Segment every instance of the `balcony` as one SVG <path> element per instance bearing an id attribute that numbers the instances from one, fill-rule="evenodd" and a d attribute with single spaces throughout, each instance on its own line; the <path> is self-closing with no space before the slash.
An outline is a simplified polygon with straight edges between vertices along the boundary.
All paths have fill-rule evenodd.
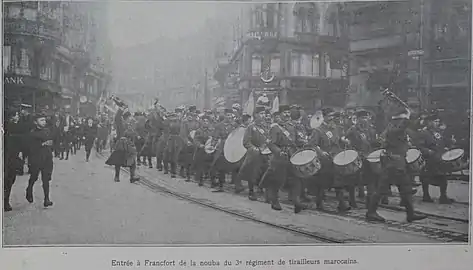
<path id="1" fill-rule="evenodd" d="M 259 40 L 274 39 L 278 39 L 280 36 L 278 29 L 274 28 L 269 28 L 261 27 L 263 28 L 256 27 L 248 30 L 245 36 L 245 40 Z"/>
<path id="2" fill-rule="evenodd" d="M 357 40 L 371 39 L 399 34 L 402 32 L 402 26 L 399 24 L 377 23 L 372 23 L 356 25 L 350 26 L 350 33 L 349 38 L 354 41 Z"/>
<path id="3" fill-rule="evenodd" d="M 349 45 L 348 44 L 347 40 L 341 38 L 334 35 L 326 34 L 322 34 L 315 32 L 296 32 L 298 31 L 294 32 L 294 33 L 299 42 L 307 44 L 310 44 L 315 47 L 331 47 L 342 48 L 347 49 L 345 48 Z"/>
<path id="4" fill-rule="evenodd" d="M 55 41 L 59 42 L 61 38 L 61 33 L 57 23 L 53 20 L 46 19 L 41 21 L 34 21 L 23 19 L 10 19 L 5 19 L 4 24 L 5 22 L 4 29 L 5 33 L 10 34 L 27 35 L 36 36 L 36 37 Z"/>

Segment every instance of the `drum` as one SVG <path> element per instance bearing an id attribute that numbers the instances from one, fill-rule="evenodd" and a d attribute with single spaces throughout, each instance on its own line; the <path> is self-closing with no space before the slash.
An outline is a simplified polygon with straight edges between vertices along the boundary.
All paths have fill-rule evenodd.
<path id="1" fill-rule="evenodd" d="M 353 150 L 347 150 L 339 153 L 334 157 L 333 162 L 336 168 L 335 168 L 337 172 L 343 175 L 351 175 L 359 171 L 362 167 L 362 160 L 360 156 L 357 151 Z"/>
<path id="2" fill-rule="evenodd" d="M 457 172 L 465 169 L 468 168 L 468 163 L 464 160 L 465 156 L 464 151 L 463 149 L 452 149 L 442 154 L 441 158 L 445 168 L 446 172 Z"/>
<path id="3" fill-rule="evenodd" d="M 322 165 L 315 151 L 310 149 L 304 149 L 298 151 L 291 156 L 290 162 L 294 167 L 295 174 L 299 177 L 306 178 L 313 176 L 321 169 Z"/>
<path id="4" fill-rule="evenodd" d="M 243 139 L 245 132 L 246 128 L 240 127 L 230 133 L 227 138 L 224 145 L 224 156 L 226 160 L 230 163 L 237 163 L 242 160 L 245 155 L 247 150 L 243 145 Z"/>
<path id="5" fill-rule="evenodd" d="M 370 165 L 371 170 L 375 173 L 378 174 L 382 174 L 382 168 L 380 160 L 381 159 L 381 155 L 385 153 L 385 149 L 379 149 L 370 153 L 366 158 Z"/>
<path id="6" fill-rule="evenodd" d="M 422 156 L 421 152 L 417 149 L 411 149 L 407 150 L 406 157 L 407 167 L 410 172 L 421 172 L 425 166 L 425 161 Z"/>
<path id="7" fill-rule="evenodd" d="M 213 138 L 211 137 L 206 141 L 204 149 L 206 153 L 210 155 L 211 154 L 212 154 L 216 151 L 217 147 L 220 142 L 220 139 L 216 144 L 212 144 L 213 140 Z"/>

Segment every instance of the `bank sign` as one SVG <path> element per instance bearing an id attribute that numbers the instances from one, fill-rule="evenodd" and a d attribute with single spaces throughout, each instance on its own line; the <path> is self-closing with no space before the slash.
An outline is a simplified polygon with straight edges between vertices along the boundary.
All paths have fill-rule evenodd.
<path id="1" fill-rule="evenodd" d="M 24 85 L 24 77 L 18 76 L 5 76 L 4 79 L 4 84 L 19 85 Z"/>

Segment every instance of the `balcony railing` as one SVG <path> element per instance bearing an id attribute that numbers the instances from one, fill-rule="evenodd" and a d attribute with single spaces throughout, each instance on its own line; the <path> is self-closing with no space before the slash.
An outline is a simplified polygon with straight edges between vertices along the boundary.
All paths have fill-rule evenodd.
<path id="1" fill-rule="evenodd" d="M 18 34 L 24 34 L 37 36 L 43 38 L 59 41 L 61 36 L 60 28 L 52 20 L 36 21 L 32 21 L 24 19 L 10 19 L 5 19 L 5 24 L 4 29 L 5 33 Z"/>

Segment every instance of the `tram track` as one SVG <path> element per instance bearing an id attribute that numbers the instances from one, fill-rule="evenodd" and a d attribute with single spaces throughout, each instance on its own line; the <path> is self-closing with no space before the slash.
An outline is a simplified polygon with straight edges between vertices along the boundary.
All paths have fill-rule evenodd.
<path id="1" fill-rule="evenodd" d="M 232 209 L 221 207 L 207 200 L 202 200 L 174 191 L 162 183 L 158 184 L 148 179 L 150 177 L 142 175 L 138 172 L 142 180 L 137 182 L 154 192 L 162 192 L 204 207 L 236 216 L 245 219 L 272 227 L 309 237 L 325 243 L 343 243 L 366 242 L 361 239 L 352 239 L 344 240 L 327 237 L 318 232 L 311 232 L 274 223 L 265 221 L 257 218 L 246 213 L 238 212 Z M 417 212 L 427 215 L 432 222 L 438 226 L 430 227 L 424 224 L 414 223 L 406 223 L 393 220 L 386 220 L 385 226 L 390 230 L 406 232 L 407 231 L 423 235 L 433 239 L 445 242 L 463 242 L 468 243 L 468 233 L 456 232 L 451 230 L 438 228 L 440 226 L 449 226 L 443 222 L 469 223 L 467 219 L 462 219 L 449 217 L 427 213 Z M 328 196 L 328 200 L 326 201 L 324 210 L 315 209 L 312 203 L 306 211 L 309 213 L 320 212 L 334 216 L 347 217 L 355 220 L 360 224 L 374 224 L 365 220 L 365 211 L 350 211 L 342 213 L 338 212 L 335 200 Z M 233 185 L 226 183 L 224 187 L 225 192 L 235 196 L 247 197 L 246 192 L 235 194 Z M 406 212 L 401 207 L 386 205 L 380 205 L 381 208 L 387 211 L 398 212 Z M 281 198 L 280 203 L 292 208 L 292 203 L 287 199 Z M 263 198 L 259 195 L 258 202 L 265 203 Z M 158 173 L 157 171 L 151 172 L 146 169 L 146 174 L 151 174 Z M 164 175 L 154 176 L 151 177 L 156 177 L 161 180 L 165 177 Z M 210 184 L 207 180 L 204 187 L 210 188 Z M 178 176 L 175 181 L 185 181 Z M 198 184 L 193 179 L 189 183 Z M 129 173 L 128 169 L 122 168 L 123 171 Z M 359 205 L 365 205 L 360 200 Z"/>
<path id="2" fill-rule="evenodd" d="M 191 197 L 185 194 L 174 191 L 164 185 L 155 183 L 150 180 L 146 176 L 140 175 L 140 181 L 136 182 L 135 183 L 140 185 L 155 193 L 162 193 L 170 195 L 179 199 L 187 201 L 210 209 L 228 214 L 247 220 L 281 230 L 311 238 L 321 243 L 334 244 L 361 243 L 366 241 L 359 239 L 341 239 L 325 236 L 324 233 L 307 231 L 296 227 L 296 226 L 291 227 L 260 219 L 242 211 L 235 211 L 235 210 L 219 206 L 209 201 Z M 121 167 L 121 170 L 129 175 L 129 169 Z M 103 154 L 98 154 L 99 157 L 105 158 Z"/>

